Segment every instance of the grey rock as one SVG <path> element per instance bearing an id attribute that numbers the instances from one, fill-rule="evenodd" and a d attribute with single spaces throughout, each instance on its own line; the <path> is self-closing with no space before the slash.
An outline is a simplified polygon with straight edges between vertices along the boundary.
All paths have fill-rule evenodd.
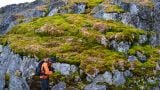
<path id="1" fill-rule="evenodd" d="M 3 90 L 5 85 L 5 73 L 4 69 L 0 67 L 0 90 Z"/>
<path id="2" fill-rule="evenodd" d="M 128 59 L 129 62 L 133 62 L 138 59 L 136 58 L 138 57 L 131 55 L 133 56 L 129 56 Z"/>
<path id="3" fill-rule="evenodd" d="M 135 4 L 130 4 L 130 13 L 133 14 L 137 14 L 139 10 L 137 5 Z"/>
<path id="4" fill-rule="evenodd" d="M 94 79 L 95 78 L 87 75 L 86 79 L 88 82 L 92 82 Z"/>
<path id="5" fill-rule="evenodd" d="M 113 84 L 117 86 L 122 85 L 126 82 L 125 78 L 123 74 L 124 73 L 117 70 L 114 72 L 113 79 Z"/>
<path id="6" fill-rule="evenodd" d="M 26 57 L 23 57 L 23 59 L 18 55 L 13 53 L 9 48 L 10 47 L 6 46 L 3 49 L 1 54 L 0 55 L 0 74 L 4 73 L 2 74 L 4 75 L 0 75 L 1 83 L 2 83 L 0 87 L 4 87 L 4 79 L 6 78 L 4 78 L 6 71 L 10 76 L 11 78 L 9 84 L 9 89 L 12 90 L 29 90 L 28 87 L 28 85 L 24 79 L 27 78 L 29 78 L 33 76 L 33 73 L 36 66 L 36 62 L 37 63 L 35 59 L 34 60 L 30 58 Z M 17 70 L 20 70 L 21 72 L 22 73 L 18 73 Z"/>
<path id="7" fill-rule="evenodd" d="M 83 76 L 84 72 L 81 68 L 79 71 L 81 76 L 82 74 Z"/>
<path id="8" fill-rule="evenodd" d="M 157 41 L 158 39 L 156 34 L 152 34 L 149 39 L 150 46 L 151 45 L 154 47 L 158 46 L 158 42 Z"/>
<path id="9" fill-rule="evenodd" d="M 139 38 L 139 43 L 142 44 L 146 43 L 147 41 L 148 40 L 146 35 L 140 35 Z"/>
<path id="10" fill-rule="evenodd" d="M 101 82 L 105 82 L 103 75 L 100 75 L 96 76 L 96 78 L 92 81 L 96 83 Z"/>
<path id="11" fill-rule="evenodd" d="M 147 57 L 142 53 L 138 51 L 137 50 L 136 54 L 138 58 L 138 60 L 140 60 L 142 62 L 146 62 L 147 61 Z"/>
<path id="12" fill-rule="evenodd" d="M 103 75 L 105 82 L 111 85 L 113 84 L 112 73 L 111 73 L 107 71 L 103 74 Z"/>
<path id="13" fill-rule="evenodd" d="M 119 14 L 117 13 L 103 13 L 102 19 L 107 20 L 118 20 L 119 18 Z"/>
<path id="14" fill-rule="evenodd" d="M 55 71 L 57 71 L 61 72 L 62 75 L 69 75 L 71 70 L 71 68 L 69 64 L 67 64 L 61 63 L 63 64 L 59 63 L 54 63 L 53 67 L 55 68 Z"/>
<path id="15" fill-rule="evenodd" d="M 49 13 L 48 16 L 52 16 L 57 13 L 58 13 L 59 8 L 58 10 L 58 8 L 56 8 L 52 9 Z"/>
<path id="16" fill-rule="evenodd" d="M 86 4 L 84 3 L 76 3 L 75 5 L 74 3 L 73 9 L 73 13 L 79 13 L 77 14 L 84 13 L 85 12 Z"/>
<path id="17" fill-rule="evenodd" d="M 95 14 L 99 12 L 100 11 L 102 11 L 106 8 L 101 4 L 99 5 L 96 6 L 96 8 L 95 6 L 91 12 L 93 14 Z"/>
<path id="18" fill-rule="evenodd" d="M 127 53 L 128 49 L 129 51 L 130 45 L 128 42 L 122 42 L 124 41 L 118 42 L 115 40 L 113 40 L 111 41 L 109 46 L 119 52 L 122 52 Z"/>
<path id="19" fill-rule="evenodd" d="M 70 66 L 71 70 L 71 73 L 77 72 L 78 70 L 77 66 L 73 65 Z"/>
<path id="20" fill-rule="evenodd" d="M 120 5 L 121 5 L 122 1 L 123 0 L 112 0 L 113 2 L 113 4 Z"/>
<path id="21" fill-rule="evenodd" d="M 92 83 L 88 85 L 83 89 L 86 90 L 106 90 L 108 88 L 104 85 L 97 85 L 94 83 Z"/>
<path id="22" fill-rule="evenodd" d="M 122 52 L 127 52 L 129 50 L 130 46 L 128 42 L 120 42 L 117 47 L 117 51 Z"/>
<path id="23" fill-rule="evenodd" d="M 124 76 L 127 77 L 132 77 L 133 75 L 129 70 L 125 70 L 127 71 L 124 71 Z"/>
<path id="24" fill-rule="evenodd" d="M 102 10 L 100 10 L 93 15 L 94 18 L 98 18 L 102 19 L 104 14 L 104 11 Z"/>
<path id="25" fill-rule="evenodd" d="M 101 44 L 105 46 L 105 48 L 108 44 L 107 41 L 108 41 L 105 36 L 101 36 Z"/>
<path id="26" fill-rule="evenodd" d="M 52 87 L 51 90 L 66 90 L 66 83 L 64 82 L 59 82 L 59 83 Z"/>
<path id="27" fill-rule="evenodd" d="M 28 85 L 26 81 L 24 79 L 13 75 L 13 76 L 10 77 L 9 88 L 9 90 L 30 90 Z"/>

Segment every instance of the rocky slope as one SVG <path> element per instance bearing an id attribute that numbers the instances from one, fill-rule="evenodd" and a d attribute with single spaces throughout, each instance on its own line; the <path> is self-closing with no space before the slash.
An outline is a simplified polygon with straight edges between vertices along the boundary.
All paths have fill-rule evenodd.
<path id="1" fill-rule="evenodd" d="M 72 90 L 70 89 L 79 90 L 104 90 L 108 89 L 119 90 L 131 89 L 135 90 L 140 89 L 159 90 L 159 72 L 160 68 L 159 59 L 160 58 L 159 45 L 159 6 L 160 2 L 157 0 L 152 1 L 148 0 L 143 1 L 135 0 L 128 1 L 126 0 L 87 0 L 36 0 L 35 2 L 16 5 L 7 6 L 0 9 L 0 16 L 1 20 L 0 27 L 0 43 L 4 46 L 0 46 L 0 75 L 1 83 L 0 89 L 9 88 L 9 90 L 35 90 L 39 88 L 39 79 L 33 74 L 38 61 L 45 57 L 52 57 L 54 56 L 58 57 L 58 62 L 53 65 L 56 71 L 50 78 L 51 81 L 50 86 L 53 90 L 65 89 Z"/>

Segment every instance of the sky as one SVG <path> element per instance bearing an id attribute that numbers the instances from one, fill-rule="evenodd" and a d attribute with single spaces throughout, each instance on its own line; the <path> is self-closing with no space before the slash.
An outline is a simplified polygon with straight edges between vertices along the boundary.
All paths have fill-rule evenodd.
<path id="1" fill-rule="evenodd" d="M 0 7 L 1 7 L 12 4 L 17 4 L 27 2 L 31 2 L 36 0 L 0 0 Z"/>

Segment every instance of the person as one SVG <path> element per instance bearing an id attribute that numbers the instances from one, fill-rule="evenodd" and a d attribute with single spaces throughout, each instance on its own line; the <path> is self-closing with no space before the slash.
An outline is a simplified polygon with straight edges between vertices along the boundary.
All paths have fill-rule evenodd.
<path id="1" fill-rule="evenodd" d="M 41 89 L 44 90 L 49 90 L 49 74 L 50 76 L 53 72 L 52 67 L 52 63 L 53 63 L 51 59 L 49 58 L 44 58 L 44 62 L 41 67 L 41 73 L 40 77 L 41 81 Z"/>

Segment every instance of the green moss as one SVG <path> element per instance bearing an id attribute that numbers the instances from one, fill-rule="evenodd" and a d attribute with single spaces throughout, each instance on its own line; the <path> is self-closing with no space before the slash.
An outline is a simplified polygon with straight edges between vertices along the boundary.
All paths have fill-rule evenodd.
<path id="1" fill-rule="evenodd" d="M 9 81 L 10 80 L 10 76 L 7 72 L 5 75 L 5 81 Z"/>
<path id="2" fill-rule="evenodd" d="M 81 68 L 86 72 L 90 73 L 94 73 L 97 68 L 100 72 L 106 71 L 104 70 L 109 70 L 111 71 L 112 64 L 116 62 L 118 60 L 123 60 L 125 61 L 126 59 L 123 54 L 107 49 L 107 48 L 100 44 L 101 36 L 106 36 L 108 40 L 112 39 L 116 39 L 120 41 L 126 41 L 135 42 L 139 36 L 140 35 L 145 33 L 144 31 L 128 26 L 121 24 L 123 23 L 112 21 L 105 21 L 100 19 L 96 19 L 88 15 L 84 15 L 80 14 L 81 15 L 71 14 L 66 14 L 62 15 L 58 14 L 53 16 L 36 19 L 31 22 L 27 23 L 23 23 L 16 26 L 8 33 L 4 36 L 0 38 L 1 42 L 1 43 L 5 44 L 7 41 L 14 52 L 22 55 L 26 55 L 34 57 L 39 57 L 37 58 L 41 59 L 45 57 L 51 57 L 56 55 L 59 59 L 59 62 L 63 62 L 71 64 L 75 64 L 80 65 Z M 102 23 L 101 25 L 97 24 L 99 28 L 95 28 L 95 24 L 98 23 Z M 113 38 L 111 37 L 115 37 L 118 33 L 119 37 Z M 104 28 L 105 32 L 100 31 Z"/>
<path id="3" fill-rule="evenodd" d="M 159 58 L 159 56 L 158 49 L 155 48 L 149 45 L 142 46 L 138 45 L 135 46 L 134 46 L 129 50 L 129 54 L 132 55 L 136 55 L 137 50 L 138 51 L 143 53 L 148 57 L 153 57 L 151 58 L 155 57 Z"/>
<path id="4" fill-rule="evenodd" d="M 142 63 L 138 61 L 135 63 L 136 67 L 135 66 L 135 70 L 133 70 L 134 74 L 140 76 L 154 76 L 153 70 L 155 69 L 157 61 L 158 61 L 160 57 L 159 58 L 159 54 L 158 50 L 159 52 L 158 48 L 155 48 L 149 45 L 144 45 L 146 46 L 134 46 L 129 50 L 129 54 L 132 55 L 136 55 L 137 50 L 138 51 L 142 53 L 147 56 L 147 62 L 143 63 Z M 144 72 L 141 72 L 142 69 Z"/>
<path id="5" fill-rule="evenodd" d="M 105 4 L 107 7 L 105 10 L 106 13 L 124 13 L 124 11 L 120 6 L 116 5 L 109 4 Z"/>
<path id="6" fill-rule="evenodd" d="M 103 2 L 105 0 L 68 0 L 69 2 L 76 3 L 86 3 L 88 7 L 92 8 Z"/>

